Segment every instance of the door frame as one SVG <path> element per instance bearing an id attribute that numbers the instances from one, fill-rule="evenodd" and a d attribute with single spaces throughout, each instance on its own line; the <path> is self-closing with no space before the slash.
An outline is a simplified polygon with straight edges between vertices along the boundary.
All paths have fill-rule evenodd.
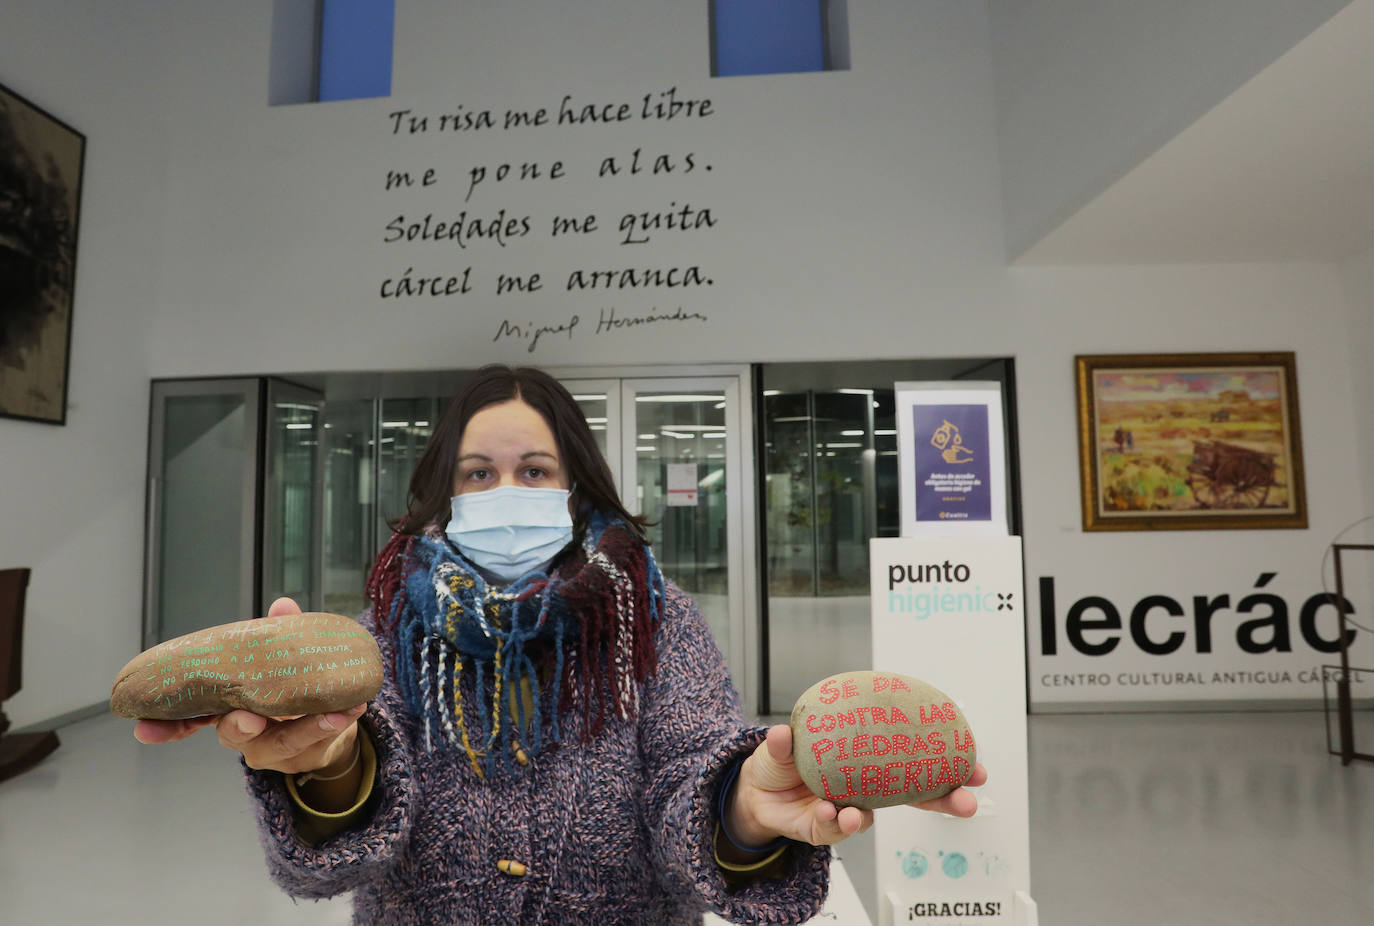
<path id="1" fill-rule="evenodd" d="M 628 423 L 624 406 L 629 400 L 624 384 L 632 382 L 637 388 L 654 391 L 696 388 L 727 388 L 726 478 L 732 503 L 727 530 L 727 555 L 730 580 L 730 638 L 727 662 L 747 716 L 757 716 L 761 697 L 761 654 L 758 558 L 758 515 L 756 483 L 753 372 L 748 364 L 701 364 L 691 365 L 550 367 L 545 371 L 569 386 L 615 386 L 614 393 L 607 389 L 609 409 L 613 393 L 617 397 L 607 419 L 618 416 L 618 434 Z M 628 510 L 638 510 L 633 488 L 624 484 L 624 473 L 633 473 L 634 440 L 622 442 L 618 454 L 611 456 L 610 425 L 608 420 L 608 460 Z M 736 409 L 735 427 L 730 426 L 731 405 Z"/>
<path id="2" fill-rule="evenodd" d="M 621 432 L 620 377 L 611 377 L 573 376 L 565 377 L 551 372 L 575 396 L 583 390 L 593 390 L 606 393 L 606 461 L 611 470 L 614 483 L 619 489 L 621 474 L 621 458 L 622 436 Z"/>

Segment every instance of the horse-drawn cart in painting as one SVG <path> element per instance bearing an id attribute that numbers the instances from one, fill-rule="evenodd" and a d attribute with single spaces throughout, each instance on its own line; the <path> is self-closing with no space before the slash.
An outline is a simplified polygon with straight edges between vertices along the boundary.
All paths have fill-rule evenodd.
<path id="1" fill-rule="evenodd" d="M 1199 506 L 1208 509 L 1257 509 L 1263 507 L 1270 488 L 1279 485 L 1275 480 L 1276 468 L 1275 455 L 1219 440 L 1195 441 L 1193 458 L 1188 467 L 1188 484 Z"/>

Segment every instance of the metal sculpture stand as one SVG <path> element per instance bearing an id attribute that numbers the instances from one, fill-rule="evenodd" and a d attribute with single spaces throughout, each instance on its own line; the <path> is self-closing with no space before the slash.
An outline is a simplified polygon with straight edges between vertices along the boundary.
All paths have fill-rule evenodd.
<path id="1" fill-rule="evenodd" d="M 1342 765 L 1349 765 L 1355 758 L 1374 762 L 1374 754 L 1357 751 L 1355 747 L 1354 734 L 1353 703 L 1351 693 L 1351 671 L 1347 632 L 1347 613 L 1341 553 L 1346 550 L 1374 551 L 1374 545 L 1344 544 L 1332 544 L 1336 589 L 1336 605 L 1339 616 L 1340 665 L 1334 680 L 1336 691 L 1338 726 L 1340 741 L 1339 752 L 1331 749 L 1329 730 L 1329 706 L 1325 699 L 1326 668 L 1336 668 L 1323 666 L 1323 682 L 1324 704 L 1328 717 L 1328 751 L 1341 756 Z"/>

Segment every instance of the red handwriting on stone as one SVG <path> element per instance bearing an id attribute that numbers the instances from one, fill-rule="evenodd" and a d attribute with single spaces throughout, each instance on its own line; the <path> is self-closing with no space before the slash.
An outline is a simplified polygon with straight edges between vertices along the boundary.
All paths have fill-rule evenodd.
<path id="1" fill-rule="evenodd" d="M 947 750 L 939 731 L 934 731 L 925 739 L 918 735 L 894 734 L 890 736 L 881 734 L 862 734 L 852 737 L 841 737 L 837 739 L 821 738 L 812 744 L 812 751 L 818 765 L 823 764 L 824 757 L 832 751 L 836 754 L 830 758 L 840 760 L 869 756 L 879 757 L 900 754 L 911 756 L 926 754 L 939 756 Z"/>
<path id="2" fill-rule="evenodd" d="M 853 680 L 847 678 L 842 680 L 829 679 L 820 685 L 819 700 L 827 704 L 831 704 L 840 699 L 854 697 L 859 695 L 859 691 Z"/>
<path id="3" fill-rule="evenodd" d="M 928 708 L 924 705 L 919 708 L 919 719 L 921 725 L 928 725 L 954 722 L 958 716 L 955 706 L 948 701 L 941 704 L 931 704 Z"/>
<path id="4" fill-rule="evenodd" d="M 905 681 L 898 677 L 888 678 L 887 676 L 875 675 L 872 681 L 872 688 L 874 692 L 879 692 L 887 690 L 896 691 L 911 691 L 910 687 Z"/>
<path id="5" fill-rule="evenodd" d="M 820 687 L 819 700 L 827 704 L 831 704 L 838 700 L 859 696 L 861 693 L 854 679 L 850 678 L 839 679 L 831 678 L 822 683 Z M 891 677 L 880 675 L 873 675 L 871 682 L 872 692 L 895 691 L 911 691 L 909 685 L 899 677 Z"/>
<path id="6" fill-rule="evenodd" d="M 878 706 L 856 708 L 850 711 L 838 712 L 834 714 L 808 715 L 805 722 L 809 732 L 829 732 L 849 726 L 884 725 L 910 725 L 907 715 L 899 707 L 893 706 L 886 709 Z"/>
<path id="7" fill-rule="evenodd" d="M 864 670 L 836 673 L 816 683 L 798 698 L 790 716 L 798 772 L 807 786 L 817 795 L 829 794 L 840 805 L 870 809 L 938 798 L 963 782 L 940 778 L 943 763 L 957 759 L 971 768 L 976 761 L 977 749 L 962 711 L 947 694 L 915 677 Z"/>
<path id="8" fill-rule="evenodd" d="M 943 784 L 953 787 L 965 781 L 971 773 L 971 767 L 965 758 L 956 756 L 952 758 L 932 757 L 907 761 L 896 761 L 883 764 L 869 764 L 858 767 L 851 765 L 841 766 L 837 769 L 844 777 L 844 788 L 834 787 L 824 773 L 821 777 L 824 796 L 831 801 L 840 801 L 859 795 L 871 797 L 928 792 Z M 856 770 L 858 774 L 857 788 L 855 780 Z"/>

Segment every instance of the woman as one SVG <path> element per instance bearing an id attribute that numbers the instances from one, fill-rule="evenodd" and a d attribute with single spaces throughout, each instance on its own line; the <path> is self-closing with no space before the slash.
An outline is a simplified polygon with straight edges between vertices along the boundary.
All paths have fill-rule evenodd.
<path id="1" fill-rule="evenodd" d="M 815 915 L 826 894 L 830 845 L 870 826 L 872 813 L 819 800 L 805 788 L 792 763 L 789 727 L 746 728 L 720 653 L 693 602 L 660 574 L 638 519 L 624 510 L 582 412 L 562 385 L 539 370 L 493 366 L 481 369 L 447 408 L 412 478 L 409 511 L 368 577 L 369 609 L 361 619 L 377 637 L 389 670 L 378 700 L 342 713 L 274 720 L 239 711 L 209 720 L 140 723 L 135 735 L 147 743 L 178 739 L 213 721 L 224 745 L 242 753 L 271 874 L 290 894 L 314 898 L 353 890 L 357 923 L 696 924 L 705 908 L 737 922 L 796 923 Z M 931 807 L 967 817 L 977 802 L 960 789 Z M 268 613 L 294 613 L 296 604 L 281 598 Z"/>

